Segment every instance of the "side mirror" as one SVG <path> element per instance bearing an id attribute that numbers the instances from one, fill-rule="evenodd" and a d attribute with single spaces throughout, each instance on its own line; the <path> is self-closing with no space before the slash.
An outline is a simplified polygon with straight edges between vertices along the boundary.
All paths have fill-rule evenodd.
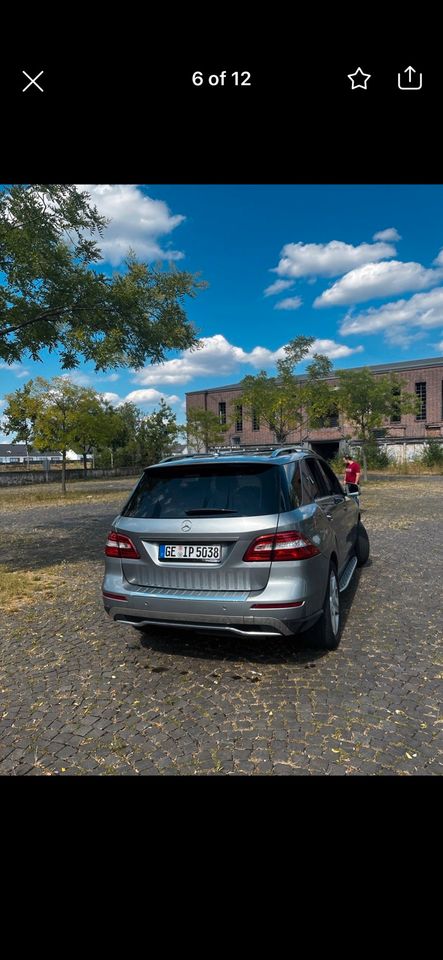
<path id="1" fill-rule="evenodd" d="M 353 483 L 348 483 L 347 485 L 348 493 L 351 494 L 359 493 L 359 487 L 357 484 Z"/>

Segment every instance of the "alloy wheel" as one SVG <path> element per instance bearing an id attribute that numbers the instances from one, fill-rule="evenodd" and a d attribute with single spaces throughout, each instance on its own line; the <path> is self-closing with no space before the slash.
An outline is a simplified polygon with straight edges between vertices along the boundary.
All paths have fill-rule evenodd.
<path id="1" fill-rule="evenodd" d="M 337 636 L 339 628 L 340 613 L 339 594 L 337 578 L 334 571 L 331 571 L 329 583 L 329 603 L 331 626 L 334 636 Z"/>

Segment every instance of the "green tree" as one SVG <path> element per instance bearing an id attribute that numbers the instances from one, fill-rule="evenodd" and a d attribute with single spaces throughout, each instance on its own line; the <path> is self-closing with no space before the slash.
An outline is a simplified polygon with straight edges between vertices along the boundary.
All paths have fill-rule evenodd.
<path id="1" fill-rule="evenodd" d="M 142 463 L 155 463 L 169 455 L 183 430 L 177 423 L 176 417 L 170 406 L 162 398 L 159 408 L 143 418 L 139 425 L 137 437 L 138 452 Z"/>
<path id="2" fill-rule="evenodd" d="M 186 431 L 188 444 L 194 449 L 196 453 L 207 452 L 211 446 L 222 443 L 225 438 L 227 428 L 227 424 L 221 424 L 219 419 L 216 414 L 212 411 L 199 408 L 189 408 L 187 415 Z"/>
<path id="3" fill-rule="evenodd" d="M 6 186 L 0 193 L 0 357 L 10 364 L 28 354 L 39 361 L 42 349 L 59 350 L 63 369 L 73 369 L 83 360 L 94 362 L 97 371 L 117 366 L 141 367 L 146 361 L 163 362 L 168 349 L 183 349 L 197 346 L 196 333 L 184 310 L 184 298 L 195 296 L 198 289 L 206 286 L 194 275 L 172 268 L 166 271 L 138 262 L 132 253 L 128 252 L 124 271 L 109 276 L 98 270 L 97 263 L 101 258 L 99 243 L 108 223 L 92 204 L 89 195 L 72 185 L 29 184 Z"/>
<path id="4" fill-rule="evenodd" d="M 4 411 L 3 424 L 3 429 L 6 434 L 14 434 L 14 442 L 23 443 L 26 445 L 28 464 L 29 468 L 29 448 L 34 444 L 35 424 L 37 412 L 37 404 L 35 398 L 31 395 L 32 381 L 26 384 L 21 388 L 12 393 L 6 395 L 6 406 Z"/>
<path id="5" fill-rule="evenodd" d="M 435 466 L 443 466 L 443 444 L 438 440 L 434 438 L 429 438 L 425 444 L 423 450 L 421 460 L 423 464 L 430 467 Z"/>
<path id="6" fill-rule="evenodd" d="M 62 493 L 66 495 L 66 454 L 75 441 L 77 409 L 81 396 L 82 389 L 63 377 L 55 377 L 48 381 L 40 376 L 31 381 L 30 397 L 35 411 L 35 419 L 34 438 L 36 447 L 42 451 L 53 448 L 62 452 Z"/>
<path id="7" fill-rule="evenodd" d="M 85 480 L 87 476 L 87 457 L 93 450 L 109 446 L 119 428 L 117 421 L 108 415 L 107 405 L 93 389 L 87 388 L 79 388 L 79 393 L 76 405 L 75 420 L 72 437 L 72 446 L 75 451 L 82 454 Z"/>
<path id="8" fill-rule="evenodd" d="M 368 368 L 353 370 L 338 371 L 339 389 L 334 393 L 334 398 L 345 417 L 358 430 L 358 438 L 362 443 L 363 475 L 367 481 L 367 464 L 366 449 L 367 445 L 374 442 L 375 432 L 390 416 L 417 411 L 417 398 L 405 391 L 402 383 L 394 374 L 383 376 L 373 374 Z"/>
<path id="9" fill-rule="evenodd" d="M 126 466 L 129 457 L 135 465 L 136 440 L 139 424 L 143 414 L 132 402 L 126 402 L 115 408 L 109 404 L 105 403 L 106 414 L 110 422 L 109 433 L 110 438 L 106 446 L 110 453 L 110 460 L 111 468 L 114 468 L 114 460 L 118 461 L 119 466 Z"/>
<path id="10" fill-rule="evenodd" d="M 305 432 L 327 413 L 331 404 L 331 390 L 325 378 L 331 375 L 332 365 L 328 358 L 320 354 L 314 354 L 303 377 L 296 377 L 295 367 L 308 356 L 316 338 L 299 336 L 285 346 L 283 358 L 277 361 L 277 376 L 271 378 L 264 370 L 254 376 L 250 375 L 242 379 L 242 392 L 240 400 L 245 411 L 251 416 L 255 415 L 273 432 L 277 443 L 285 443 L 290 433 L 296 430 L 300 430 L 300 441 Z"/>

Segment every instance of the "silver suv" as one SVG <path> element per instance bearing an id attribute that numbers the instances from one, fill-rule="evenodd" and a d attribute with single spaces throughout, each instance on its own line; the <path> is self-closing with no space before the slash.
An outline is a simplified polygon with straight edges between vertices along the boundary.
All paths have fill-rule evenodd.
<path id="1" fill-rule="evenodd" d="M 163 461 L 146 469 L 108 535 L 103 593 L 104 607 L 112 619 L 148 632 L 155 627 L 179 628 L 243 636 L 291 636 L 310 628 L 309 645 L 329 649 L 337 647 L 341 635 L 340 593 L 348 586 L 357 565 L 365 563 L 369 554 L 369 540 L 360 519 L 360 507 L 345 491 L 326 461 L 310 451 L 286 446 L 266 455 L 203 455 Z"/>

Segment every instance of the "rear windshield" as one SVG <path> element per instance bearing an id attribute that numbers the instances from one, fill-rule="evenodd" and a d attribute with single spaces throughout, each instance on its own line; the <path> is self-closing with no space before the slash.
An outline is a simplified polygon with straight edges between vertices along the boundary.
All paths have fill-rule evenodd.
<path id="1" fill-rule="evenodd" d="M 145 472 L 121 515 L 143 518 L 183 518 L 189 516 L 258 516 L 278 513 L 280 500 L 280 471 L 276 466 L 265 464 L 210 464 L 159 467 Z"/>

